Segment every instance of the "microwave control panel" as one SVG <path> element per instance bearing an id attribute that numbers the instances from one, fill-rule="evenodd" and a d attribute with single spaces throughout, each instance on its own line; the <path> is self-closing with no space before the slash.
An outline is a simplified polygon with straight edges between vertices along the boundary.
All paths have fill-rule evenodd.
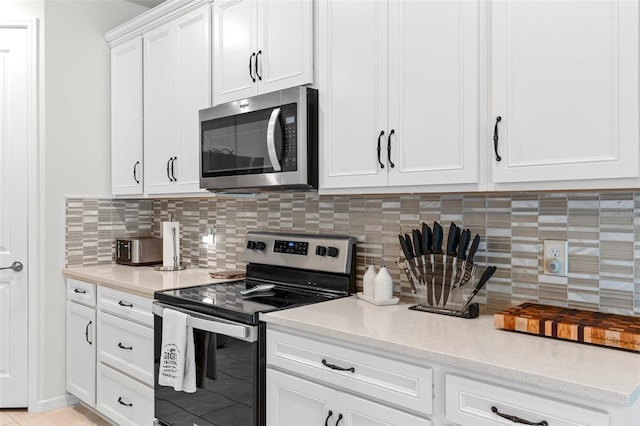
<path id="1" fill-rule="evenodd" d="M 284 132 L 283 137 L 283 156 L 281 164 L 282 171 L 297 171 L 297 145 L 298 141 L 297 132 L 297 104 L 291 104 L 283 105 L 281 108 L 283 120 L 283 128 Z"/>

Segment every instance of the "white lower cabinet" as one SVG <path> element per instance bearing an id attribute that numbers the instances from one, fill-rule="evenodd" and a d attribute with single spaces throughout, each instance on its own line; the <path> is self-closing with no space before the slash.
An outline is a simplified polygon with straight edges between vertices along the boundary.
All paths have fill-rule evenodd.
<path id="1" fill-rule="evenodd" d="M 153 422 L 154 407 L 153 396 L 153 316 L 151 312 L 151 299 L 130 294 L 126 292 L 72 279 L 67 279 L 67 390 L 110 420 L 121 426 L 150 426 Z"/>
<path id="2" fill-rule="evenodd" d="M 610 417 L 608 412 L 589 407 L 544 397 L 513 389 L 455 375 L 447 374 L 445 378 L 446 396 L 446 419 L 461 425 L 487 426 L 506 425 L 515 423 L 539 425 L 564 426 L 611 425 Z"/>
<path id="3" fill-rule="evenodd" d="M 421 425 L 430 425 L 431 421 L 427 417 L 433 412 L 433 384 L 431 368 L 394 358 L 391 354 L 376 353 L 344 344 L 330 342 L 319 337 L 312 338 L 269 328 L 267 334 L 267 426 L 332 424 L 340 426 L 351 425 Z"/>
<path id="4" fill-rule="evenodd" d="M 326 424 L 345 426 L 380 426 L 384 425 L 413 426 L 426 426 L 431 425 L 430 421 L 372 401 L 291 375 L 271 369 L 267 369 L 267 426 L 312 426 Z"/>

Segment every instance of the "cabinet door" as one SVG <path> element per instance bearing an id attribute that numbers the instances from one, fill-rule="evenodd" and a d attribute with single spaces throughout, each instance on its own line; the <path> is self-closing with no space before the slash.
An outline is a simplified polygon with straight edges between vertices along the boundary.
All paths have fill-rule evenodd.
<path id="1" fill-rule="evenodd" d="M 143 190 L 142 177 L 143 115 L 142 98 L 143 94 L 142 81 L 142 38 L 139 37 L 111 49 L 111 172 L 112 194 L 116 195 L 125 194 L 142 194 Z"/>
<path id="2" fill-rule="evenodd" d="M 322 425 L 329 416 L 330 406 L 334 405 L 335 391 L 324 386 L 267 368 L 266 387 L 267 426 L 311 426 Z M 334 421 L 338 417 L 335 413 Z"/>
<path id="3" fill-rule="evenodd" d="M 491 103 L 489 116 L 492 132 L 497 116 L 501 117 L 498 127 L 498 151 L 502 159 L 499 163 L 491 150 L 492 180 L 496 183 L 626 177 L 639 176 L 638 127 L 638 2 L 610 0 L 579 2 L 569 0 L 548 2 L 527 1 L 491 2 Z"/>
<path id="4" fill-rule="evenodd" d="M 198 111 L 211 106 L 211 44 L 210 40 L 211 14 L 210 6 L 208 4 L 174 21 L 176 54 L 175 66 L 176 90 L 174 98 L 176 135 L 174 140 L 176 144 L 175 150 L 174 175 L 176 179 L 174 192 L 199 192 L 199 156 L 200 136 Z"/>
<path id="5" fill-rule="evenodd" d="M 348 394 L 344 393 L 339 393 L 337 398 L 346 408 L 339 410 L 337 416 L 344 415 L 344 426 L 389 426 L 393 425 L 400 426 L 428 426 L 432 424 L 429 420 L 411 415 L 402 411 L 381 405 L 377 403 Z"/>
<path id="6" fill-rule="evenodd" d="M 478 63 L 479 3 L 465 0 L 441 1 L 389 1 L 389 132 L 394 131 L 389 141 L 391 145 L 391 159 L 395 167 L 389 167 L 389 186 L 473 183 L 478 182 Z"/>
<path id="7" fill-rule="evenodd" d="M 285 0 L 258 0 L 257 17 L 258 29 L 257 33 L 258 63 L 258 84 L 260 93 L 270 92 L 313 82 L 313 1 Z"/>
<path id="8" fill-rule="evenodd" d="M 258 90 L 255 69 L 257 37 L 256 33 L 257 21 L 257 0 L 229 0 L 213 2 L 213 46 L 214 80 L 214 94 L 213 99 L 214 105 L 256 95 Z"/>
<path id="9" fill-rule="evenodd" d="M 67 371 L 66 384 L 67 391 L 74 395 L 90 406 L 95 407 L 96 395 L 96 314 L 94 309 L 71 302 L 67 302 L 66 322 L 66 367 Z"/>
<path id="10" fill-rule="evenodd" d="M 175 122 L 176 118 L 172 112 L 174 100 L 172 96 L 174 80 L 173 75 L 175 71 L 175 57 L 172 53 L 172 38 L 169 23 L 144 35 L 144 129 L 145 183 L 146 193 L 165 193 L 172 192 L 173 184 L 170 167 L 173 162 L 174 152 L 173 147 Z"/>
<path id="11" fill-rule="evenodd" d="M 321 160 L 320 185 L 322 189 L 358 187 L 387 186 L 386 142 L 387 138 L 387 7 L 386 1 L 327 0 L 319 4 L 319 84 L 322 89 L 319 93 L 320 119 Z M 355 31 L 354 23 L 358 24 Z"/>

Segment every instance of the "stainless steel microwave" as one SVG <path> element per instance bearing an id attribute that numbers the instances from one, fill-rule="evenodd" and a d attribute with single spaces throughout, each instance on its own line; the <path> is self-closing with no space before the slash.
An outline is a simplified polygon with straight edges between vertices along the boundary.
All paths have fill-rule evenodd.
<path id="1" fill-rule="evenodd" d="M 318 90 L 305 87 L 296 87 L 215 106 L 199 112 L 200 126 L 200 187 L 216 192 L 251 192 L 285 190 L 316 190 L 318 183 Z"/>

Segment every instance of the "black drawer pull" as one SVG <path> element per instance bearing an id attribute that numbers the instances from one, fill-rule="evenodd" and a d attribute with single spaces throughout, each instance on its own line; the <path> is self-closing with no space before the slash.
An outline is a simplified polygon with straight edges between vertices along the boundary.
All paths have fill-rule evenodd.
<path id="1" fill-rule="evenodd" d="M 132 304 L 128 304 L 123 302 L 124 301 L 119 301 L 118 304 L 119 305 L 123 307 L 127 307 L 132 308 L 133 306 Z"/>
<path id="2" fill-rule="evenodd" d="M 328 415 L 325 421 L 324 426 L 328 426 L 328 422 L 331 417 L 332 417 L 333 413 L 330 409 L 328 412 Z"/>
<path id="3" fill-rule="evenodd" d="M 349 371 L 353 373 L 355 373 L 355 369 L 354 367 L 346 368 L 340 367 L 336 365 L 328 363 L 325 358 L 324 360 L 323 358 L 322 363 L 323 365 L 331 369 L 341 371 Z"/>
<path id="4" fill-rule="evenodd" d="M 73 293 L 82 294 L 86 294 L 86 290 L 77 289 L 77 288 L 73 290 L 75 292 Z"/>
<path id="5" fill-rule="evenodd" d="M 134 405 L 131 403 L 125 403 L 120 396 L 117 401 L 119 403 L 124 406 L 131 407 Z"/>
<path id="6" fill-rule="evenodd" d="M 335 426 L 338 426 L 342 419 L 343 419 L 343 415 L 341 414 L 339 414 L 338 418 L 335 424 Z"/>
<path id="7" fill-rule="evenodd" d="M 121 344 L 123 343 L 119 342 L 117 346 L 122 349 L 128 350 L 132 350 L 134 348 L 131 346 L 125 346 Z"/>
<path id="8" fill-rule="evenodd" d="M 88 344 L 92 345 L 92 343 L 89 339 L 89 330 L 88 332 L 90 325 L 91 327 L 92 321 L 88 321 L 90 322 L 86 325 L 85 332 L 85 338 Z"/>
<path id="9" fill-rule="evenodd" d="M 378 138 L 377 145 L 377 150 L 378 162 L 381 169 L 382 169 L 385 167 L 381 160 L 380 153 L 381 155 L 381 139 L 384 135 L 384 131 L 381 131 Z"/>
<path id="10" fill-rule="evenodd" d="M 548 426 L 548 422 L 544 420 L 539 422 L 531 422 L 520 418 L 516 416 L 504 414 L 500 413 L 498 409 L 494 406 L 491 406 L 491 411 L 501 417 L 516 423 L 533 426 Z"/>
<path id="11" fill-rule="evenodd" d="M 502 159 L 498 152 L 498 145 L 499 141 L 498 130 L 498 123 L 502 120 L 502 116 L 497 116 L 494 128 L 494 135 L 493 137 L 495 154 L 497 163 L 498 161 L 499 163 Z"/>

